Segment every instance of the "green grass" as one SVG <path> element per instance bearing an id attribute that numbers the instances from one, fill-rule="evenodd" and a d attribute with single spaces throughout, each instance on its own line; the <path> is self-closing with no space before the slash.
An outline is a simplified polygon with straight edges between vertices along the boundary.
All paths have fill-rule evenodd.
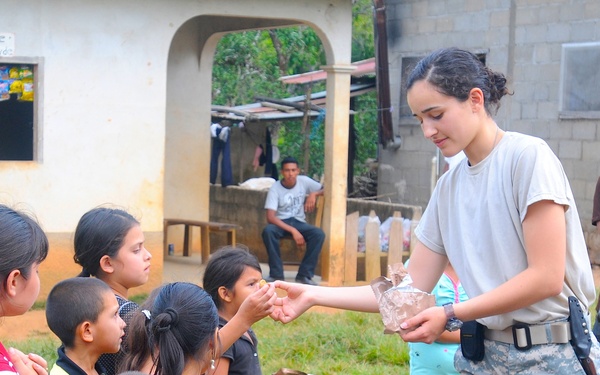
<path id="1" fill-rule="evenodd" d="M 259 339 L 259 355 L 264 375 L 270 375 L 283 367 L 295 369 L 316 375 L 350 374 L 363 375 L 398 374 L 408 374 L 408 348 L 398 335 L 384 335 L 380 314 L 342 312 L 337 314 L 317 313 L 306 313 L 295 321 L 286 325 L 273 321 L 268 317 L 252 326 Z M 56 350 L 60 343 L 52 334 L 42 333 L 34 337 L 23 341 L 4 340 L 5 347 L 14 347 L 26 353 L 32 352 L 40 355 L 47 360 L 50 368 L 56 360 Z"/>
<path id="2" fill-rule="evenodd" d="M 37 336 L 36 337 L 21 341 L 6 340 L 2 342 L 6 348 L 13 347 L 25 353 L 34 353 L 40 355 L 47 361 L 50 369 L 58 357 L 56 351 L 60 344 L 60 341 L 55 336 L 45 333 Z"/>
<path id="3" fill-rule="evenodd" d="M 398 335 L 384 335 L 380 314 L 373 314 L 349 312 L 341 312 L 336 314 L 318 313 L 307 313 L 287 325 L 276 322 L 266 318 L 252 326 L 258 337 L 259 343 L 258 351 L 264 375 L 270 375 L 283 367 L 299 370 L 316 375 L 352 374 L 365 375 L 396 374 L 400 375 L 409 373 L 409 363 L 408 348 Z M 47 360 L 50 367 L 56 361 L 56 349 L 59 345 L 59 340 L 49 333 L 40 333 L 34 338 L 22 341 L 7 340 L 3 342 L 6 347 L 15 347 L 26 353 L 31 352 L 39 354 Z M 140 304 L 148 295 L 140 295 L 132 297 Z M 590 308 L 592 323 L 596 314 L 595 305 Z"/>
<path id="4" fill-rule="evenodd" d="M 384 335 L 382 322 L 379 314 L 344 312 L 336 314 L 316 313 L 307 313 L 291 323 L 284 325 L 267 318 L 255 324 L 253 328 L 259 340 L 258 350 L 264 375 L 269 375 L 284 367 L 298 370 L 317 375 L 348 374 L 372 375 L 387 374 L 409 374 L 408 364 L 409 359 L 407 346 L 398 335 Z"/>

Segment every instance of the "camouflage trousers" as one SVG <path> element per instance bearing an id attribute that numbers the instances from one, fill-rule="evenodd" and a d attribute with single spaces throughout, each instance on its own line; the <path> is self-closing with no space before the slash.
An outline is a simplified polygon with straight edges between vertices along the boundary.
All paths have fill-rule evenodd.
<path id="1" fill-rule="evenodd" d="M 533 374 L 545 374 L 586 375 L 576 356 L 573 348 L 570 343 L 562 344 L 554 344 L 534 345 L 530 350 L 524 351 L 517 350 L 514 345 L 486 339 L 484 343 L 485 349 L 484 359 L 480 362 L 474 362 L 464 358 L 460 349 L 455 353 L 454 364 L 456 369 L 462 374 L 495 374 L 499 375 L 518 374 L 528 375 Z M 592 333 L 591 337 L 593 342 L 590 357 L 594 362 L 596 369 L 600 374 L 600 345 Z"/>

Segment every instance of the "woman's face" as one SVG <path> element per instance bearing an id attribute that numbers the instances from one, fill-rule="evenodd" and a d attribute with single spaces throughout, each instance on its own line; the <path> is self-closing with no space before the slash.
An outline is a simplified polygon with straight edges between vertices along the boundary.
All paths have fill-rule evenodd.
<path id="1" fill-rule="evenodd" d="M 442 94 L 432 85 L 423 79 L 414 83 L 407 94 L 408 103 L 414 115 L 420 122 L 424 136 L 433 142 L 440 150 L 445 157 L 451 157 L 468 147 L 475 137 L 478 130 L 477 123 L 479 117 L 473 107 L 470 99 L 464 102 L 460 102 L 456 98 Z"/>

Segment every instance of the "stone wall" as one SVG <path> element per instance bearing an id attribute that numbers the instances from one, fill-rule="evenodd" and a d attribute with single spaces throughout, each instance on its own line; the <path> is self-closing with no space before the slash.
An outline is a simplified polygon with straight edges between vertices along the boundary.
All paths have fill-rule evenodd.
<path id="1" fill-rule="evenodd" d="M 242 228 L 237 233 L 237 242 L 246 245 L 258 257 L 261 262 L 267 262 L 266 250 L 263 244 L 261 236 L 262 229 L 267 225 L 264 208 L 267 191 L 263 191 L 244 189 L 237 186 L 230 186 L 223 188 L 218 185 L 212 185 L 210 189 L 210 221 L 239 224 Z M 382 222 L 387 218 L 393 215 L 394 211 L 400 211 L 403 217 L 410 219 L 421 216 L 421 208 L 402 204 L 356 199 L 347 199 L 347 213 L 358 211 L 360 215 L 368 215 L 370 211 L 374 209 Z M 292 260 L 297 259 L 297 253 L 291 241 L 283 241 L 282 246 L 282 258 Z M 212 233 L 211 238 L 211 246 L 213 250 L 226 244 L 226 237 L 220 233 Z M 311 222 L 315 219 L 309 215 L 307 220 Z"/>
<path id="2" fill-rule="evenodd" d="M 435 145 L 423 137 L 418 123 L 412 116 L 399 113 L 407 104 L 401 96 L 403 86 L 402 75 L 408 67 L 401 64 L 413 58 L 417 59 L 438 48 L 456 46 L 485 55 L 486 65 L 507 75 L 508 86 L 514 95 L 503 97 L 501 108 L 495 118 L 501 129 L 533 135 L 544 139 L 562 162 L 574 195 L 593 263 L 600 263 L 600 236 L 591 225 L 592 200 L 597 179 L 600 174 L 600 121 L 597 113 L 587 117 L 571 118 L 561 115 L 559 102 L 562 50 L 564 44 L 598 42 L 600 35 L 600 2 L 596 0 L 581 0 L 576 2 L 565 0 L 544 1 L 516 0 L 473 1 L 469 0 L 444 1 L 434 0 L 386 0 L 391 99 L 393 110 L 394 133 L 402 137 L 401 147 L 380 148 L 378 194 L 389 198 L 394 202 L 426 206 L 430 196 L 432 181 L 432 159 L 437 156 Z"/>

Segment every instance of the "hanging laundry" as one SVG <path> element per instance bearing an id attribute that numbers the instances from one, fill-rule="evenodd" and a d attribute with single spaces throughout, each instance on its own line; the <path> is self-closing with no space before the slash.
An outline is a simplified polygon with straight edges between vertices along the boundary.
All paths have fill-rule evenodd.
<path id="1" fill-rule="evenodd" d="M 210 130 L 212 142 L 212 147 L 210 169 L 210 183 L 215 185 L 217 178 L 219 162 L 219 158 L 222 153 L 221 162 L 221 186 L 226 187 L 233 184 L 233 180 L 231 160 L 230 139 L 230 133 L 231 129 L 228 127 L 222 127 L 219 123 L 214 123 L 210 125 Z"/>

